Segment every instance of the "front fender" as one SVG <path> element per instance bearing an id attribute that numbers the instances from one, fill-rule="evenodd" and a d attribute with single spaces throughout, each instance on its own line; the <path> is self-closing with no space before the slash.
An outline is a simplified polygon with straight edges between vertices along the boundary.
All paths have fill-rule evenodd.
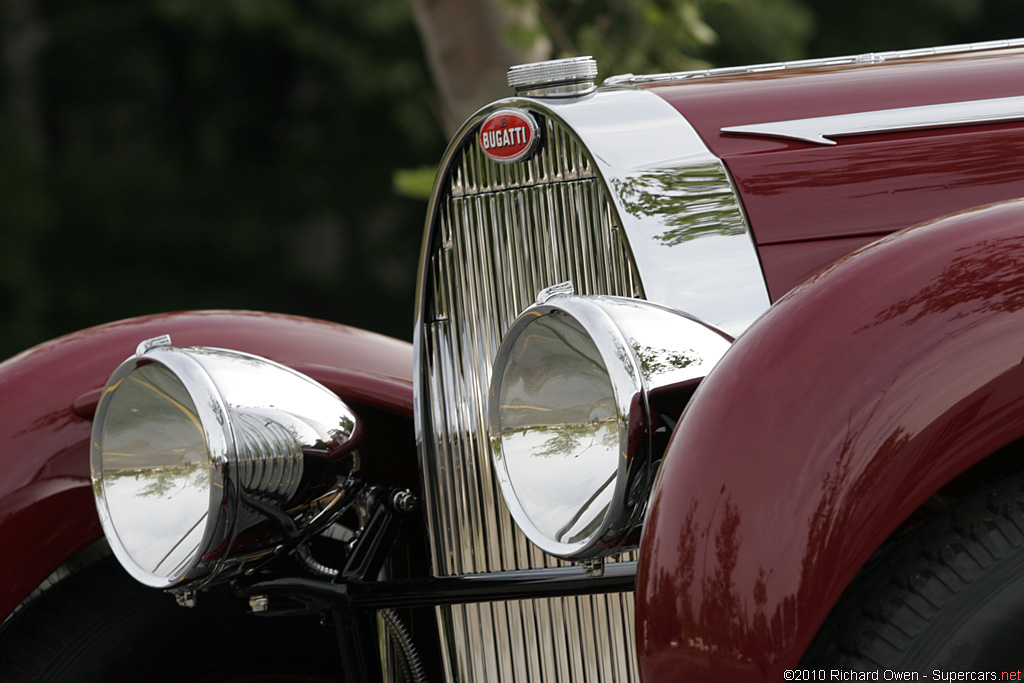
<path id="1" fill-rule="evenodd" d="M 839 596 L 865 562 L 906 518 L 947 482 L 1024 432 L 1024 201 L 1015 201 L 965 212 L 891 236 L 847 258 L 793 291 L 742 335 L 700 387 L 674 435 L 659 476 L 643 537 L 637 583 L 637 653 L 645 681 L 782 680 L 784 670 L 794 668 Z"/>
<path id="2" fill-rule="evenodd" d="M 299 317 L 241 311 L 203 311 L 142 317 L 93 328 L 42 344 L 0 364 L 0 511 L 0 551 L 6 560 L 0 563 L 0 622 L 55 569 L 102 535 L 90 490 L 88 457 L 91 420 L 102 386 L 119 363 L 132 354 L 140 341 L 168 333 L 176 345 L 203 345 L 236 349 L 271 358 L 317 379 L 345 400 L 370 409 L 374 413 L 391 413 L 412 425 L 412 347 L 408 343 L 340 325 Z M 415 478 L 414 447 L 410 425 L 407 448 L 411 475 Z M 390 426 L 389 432 L 406 434 Z"/>

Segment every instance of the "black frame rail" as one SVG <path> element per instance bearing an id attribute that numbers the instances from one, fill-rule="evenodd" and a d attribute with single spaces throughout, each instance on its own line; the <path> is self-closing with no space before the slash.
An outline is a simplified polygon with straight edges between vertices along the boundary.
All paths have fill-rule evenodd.
<path id="1" fill-rule="evenodd" d="M 243 595 L 266 597 L 269 603 L 268 615 L 331 612 L 334 617 L 345 680 L 374 682 L 382 679 L 376 612 L 380 610 L 430 608 L 446 605 L 627 592 L 634 589 L 637 566 L 635 561 L 605 563 L 600 573 L 588 573 L 581 565 L 414 579 L 377 580 L 398 534 L 402 516 L 411 512 L 410 507 L 395 504 L 407 492 L 370 488 L 366 491 L 372 512 L 343 569 L 332 579 L 285 577 L 259 581 L 240 588 Z"/>

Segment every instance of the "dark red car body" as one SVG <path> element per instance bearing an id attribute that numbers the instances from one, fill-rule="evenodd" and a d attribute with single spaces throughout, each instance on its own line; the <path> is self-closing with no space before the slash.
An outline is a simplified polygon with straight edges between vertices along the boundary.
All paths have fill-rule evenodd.
<path id="1" fill-rule="evenodd" d="M 750 227 L 772 307 L 741 334 L 691 398 L 665 452 L 643 530 L 636 580 L 636 651 L 641 678 L 647 682 L 781 680 L 784 671 L 796 669 L 834 606 L 871 558 L 952 482 L 1024 436 L 1024 199 L 1024 110 L 1018 120 L 841 135 L 829 145 L 721 129 L 754 124 L 1021 96 L 1024 48 L 1009 48 L 819 63 L 694 77 L 639 79 L 633 84 L 662 98 L 686 118 L 731 176 Z M 370 416 L 361 447 L 381 453 L 369 475 L 419 489 L 412 424 L 416 360 L 411 345 L 329 323 L 260 313 L 201 312 L 153 316 L 87 330 L 27 351 L 0 366 L 0 548 L 11 561 L 0 562 L 0 620 L 16 609 L 47 577 L 102 535 L 91 496 L 87 457 L 92 414 L 108 373 L 143 340 L 166 332 L 178 344 L 234 348 L 268 357 L 314 377 Z"/>
<path id="2" fill-rule="evenodd" d="M 0 414 L 4 414 L 0 470 L 0 545 L 8 549 L 32 547 L 34 552 L 22 554 L 18 562 L 0 562 L 0 611 L 5 617 L 54 571 L 103 535 L 94 510 L 87 457 L 93 412 L 111 368 L 130 355 L 140 340 L 167 333 L 180 343 L 235 348 L 273 358 L 311 376 L 355 404 L 390 415 L 391 427 L 369 436 L 390 450 L 401 437 L 411 438 L 411 347 L 406 343 L 356 329 L 305 318 L 244 311 L 205 311 L 148 316 L 93 328 L 43 344 L 0 364 Z M 414 471 L 414 453 L 408 441 L 402 441 L 410 474 Z"/>
<path id="3" fill-rule="evenodd" d="M 748 214 L 772 297 L 781 300 L 743 335 L 703 385 L 673 437 L 647 522 L 638 581 L 638 647 L 646 681 L 776 679 L 795 668 L 837 599 L 877 548 L 935 493 L 970 467 L 1024 435 L 1021 336 L 1024 326 L 1024 203 L 1010 200 L 1024 196 L 1024 125 L 1018 122 L 842 137 L 835 146 L 721 133 L 720 128 L 766 120 L 811 117 L 1015 96 L 1022 55 L 1016 50 L 736 77 L 654 88 L 690 120 L 731 171 Z"/>

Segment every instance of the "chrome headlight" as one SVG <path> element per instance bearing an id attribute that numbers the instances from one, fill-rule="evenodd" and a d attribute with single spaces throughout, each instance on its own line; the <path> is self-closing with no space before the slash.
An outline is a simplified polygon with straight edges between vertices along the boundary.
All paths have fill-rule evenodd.
<path id="1" fill-rule="evenodd" d="M 525 310 L 513 324 L 501 344 L 495 361 L 489 396 L 489 420 L 491 451 L 499 484 L 513 517 L 531 541 L 550 554 L 569 559 L 585 559 L 621 552 L 635 545 L 654 473 L 649 458 L 651 423 L 648 404 L 649 391 L 674 385 L 685 386 L 703 378 L 732 342 L 726 334 L 668 308 L 633 299 L 595 296 L 558 296 Z"/>
<path id="2" fill-rule="evenodd" d="M 268 555 L 279 546 L 286 533 L 314 523 L 337 497 L 337 482 L 350 475 L 355 465 L 348 453 L 356 426 L 355 416 L 333 393 L 307 377 L 268 360 L 239 352 L 203 347 L 171 347 L 169 337 L 146 342 L 113 373 L 102 394 L 92 432 L 91 470 L 93 490 L 103 531 L 120 563 L 142 584 L 166 588 L 205 583 L 230 566 L 237 570 L 245 563 Z"/>

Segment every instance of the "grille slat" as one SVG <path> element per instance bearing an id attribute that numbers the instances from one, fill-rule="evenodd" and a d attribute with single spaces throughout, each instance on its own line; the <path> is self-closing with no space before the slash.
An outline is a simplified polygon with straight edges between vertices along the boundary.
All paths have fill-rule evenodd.
<path id="1" fill-rule="evenodd" d="M 578 293 L 642 296 L 642 288 L 628 248 L 613 220 L 614 213 L 589 156 L 566 128 L 540 116 L 545 146 L 527 161 L 505 167 L 486 160 L 470 137 L 449 164 L 448 185 L 436 208 L 425 282 L 429 283 L 420 333 L 422 396 L 424 478 L 435 574 L 445 575 L 564 565 L 538 549 L 516 527 L 494 482 L 486 439 L 486 397 L 492 361 L 502 336 L 519 312 L 532 303 L 541 289 L 571 279 Z M 562 682 L 635 681 L 632 593 L 438 608 L 450 681 Z"/>

